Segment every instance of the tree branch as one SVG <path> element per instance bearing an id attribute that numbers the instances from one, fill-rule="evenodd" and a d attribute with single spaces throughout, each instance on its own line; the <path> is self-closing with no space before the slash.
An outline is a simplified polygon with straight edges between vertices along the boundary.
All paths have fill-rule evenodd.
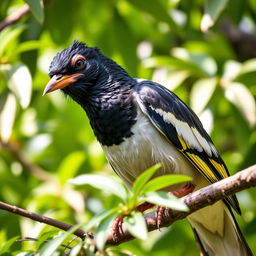
<path id="1" fill-rule="evenodd" d="M 10 205 L 0 201 L 0 209 L 25 217 L 36 221 L 39 222 L 47 224 L 51 226 L 53 226 L 66 231 L 73 227 L 72 225 L 44 216 L 28 211 L 12 205 Z M 77 236 L 81 238 L 83 238 L 87 236 L 92 237 L 94 236 L 89 232 L 86 232 L 80 229 L 78 229 L 73 233 Z"/>
<path id="2" fill-rule="evenodd" d="M 162 220 L 161 227 L 166 227 L 170 226 L 174 222 L 184 218 L 198 210 L 205 207 L 213 204 L 219 200 L 223 199 L 227 196 L 231 195 L 237 192 L 256 186 L 256 165 L 252 166 L 239 172 L 234 175 L 213 184 L 196 191 L 182 198 L 182 201 L 187 205 L 190 210 L 189 212 L 182 212 L 174 210 L 170 210 L 164 215 Z M 110 234 L 108 238 L 107 244 L 112 245 L 117 245 L 135 238 L 127 231 L 127 230 L 123 225 L 123 234 L 115 242 Z M 157 224 L 156 212 L 151 212 L 145 215 L 145 219 L 147 224 L 148 231 L 152 231 L 158 229 Z"/>
<path id="3" fill-rule="evenodd" d="M 182 198 L 183 202 L 187 205 L 190 210 L 189 212 L 181 212 L 173 210 L 169 210 L 163 217 L 161 227 L 166 227 L 170 226 L 174 222 L 184 218 L 196 211 L 202 208 L 213 204 L 219 200 L 224 199 L 225 197 L 246 189 L 252 187 L 256 187 L 256 164 L 244 170 L 239 172 L 232 176 L 210 185 L 192 193 Z M 0 209 L 5 210 L 18 215 L 59 228 L 59 229 L 66 230 L 70 229 L 72 225 L 55 220 L 48 217 L 33 213 L 23 209 L 4 203 L 0 201 Z M 129 240 L 134 239 L 134 238 L 123 226 L 123 233 L 115 242 L 113 239 L 111 234 L 108 238 L 107 244 L 112 245 L 117 245 Z M 145 215 L 145 219 L 147 224 L 148 230 L 151 231 L 158 229 L 157 224 L 155 211 Z M 77 236 L 81 238 L 88 237 L 92 238 L 95 236 L 91 233 L 78 229 L 73 233 Z"/>

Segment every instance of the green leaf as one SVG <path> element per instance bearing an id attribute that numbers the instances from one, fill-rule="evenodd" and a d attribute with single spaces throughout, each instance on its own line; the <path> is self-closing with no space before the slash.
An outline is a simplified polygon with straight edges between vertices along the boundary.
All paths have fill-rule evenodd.
<path id="1" fill-rule="evenodd" d="M 190 72 L 194 76 L 200 77 L 204 77 L 208 74 L 203 70 L 195 63 L 188 61 L 190 60 L 185 60 L 177 58 L 161 56 L 157 57 L 155 57 L 149 58 L 143 61 L 143 64 L 148 68 L 154 67 L 165 66 L 173 68 L 179 70 L 186 71 Z"/>
<path id="2" fill-rule="evenodd" d="M 205 54 L 201 54 L 197 53 L 189 52 L 187 49 L 179 47 L 176 47 L 172 49 L 172 55 L 178 59 L 183 61 L 188 64 L 189 63 L 191 67 L 193 66 L 197 67 L 204 73 L 208 76 L 212 76 L 216 74 L 217 70 L 217 65 L 214 59 L 211 57 Z"/>
<path id="3" fill-rule="evenodd" d="M 255 59 L 251 59 L 245 62 L 241 65 L 241 68 L 238 74 L 236 75 L 239 76 L 240 76 L 247 73 L 254 72 L 256 71 L 256 59 L 254 58 Z"/>
<path id="4" fill-rule="evenodd" d="M 26 27 L 25 25 L 17 24 L 19 25 L 10 26 L 4 29 L 0 34 L 0 57 L 3 56 L 4 53 L 7 49 L 10 46 L 11 42 L 15 41 L 18 37 L 24 30 Z"/>
<path id="5" fill-rule="evenodd" d="M 80 243 L 79 243 L 71 249 L 71 250 L 69 254 L 69 256 L 75 256 L 79 255 L 81 249 L 83 244 L 82 243 L 81 241 Z"/>
<path id="6" fill-rule="evenodd" d="M 61 184 L 65 184 L 66 181 L 71 178 L 75 175 L 82 164 L 84 162 L 86 155 L 84 151 L 77 151 L 70 153 L 62 162 L 57 171 L 58 176 Z"/>
<path id="7" fill-rule="evenodd" d="M 143 240 L 147 239 L 148 236 L 148 232 L 145 220 L 142 213 L 140 212 L 132 212 L 131 215 L 128 216 L 124 218 L 124 223 L 127 229 L 133 236 Z"/>
<path id="8" fill-rule="evenodd" d="M 143 188 L 144 186 L 148 181 L 155 173 L 161 166 L 160 162 L 145 171 L 136 179 L 133 185 L 132 191 L 134 195 L 135 199 L 137 197 Z"/>
<path id="9" fill-rule="evenodd" d="M 255 100 L 253 96 L 246 86 L 240 83 L 234 82 L 233 82 L 225 86 L 225 94 L 226 98 L 236 106 L 240 111 L 251 127 L 255 125 L 256 123 L 256 104 Z"/>
<path id="10" fill-rule="evenodd" d="M 120 207 L 115 207 L 117 208 L 114 208 L 110 210 L 104 210 L 95 215 L 94 216 L 86 225 L 84 229 L 88 231 L 90 231 L 91 228 L 96 226 L 97 225 L 105 219 L 112 215 L 114 215 L 118 212 L 119 208 Z"/>
<path id="11" fill-rule="evenodd" d="M 222 79 L 230 81 L 236 78 L 240 72 L 242 67 L 241 63 L 238 62 L 234 60 L 229 60 L 225 62 L 224 66 L 224 70 L 223 74 Z"/>
<path id="12" fill-rule="evenodd" d="M 112 216 L 110 216 L 102 221 L 100 223 L 96 230 L 95 238 L 96 244 L 98 249 L 101 250 L 104 248 L 106 241 L 112 225 L 111 225 L 116 216 L 110 215 Z"/>
<path id="13" fill-rule="evenodd" d="M 16 100 L 15 96 L 11 93 L 9 93 L 6 99 L 2 109 L 0 111 L 0 136 L 3 141 L 6 142 L 8 141 L 12 133 L 12 131 L 15 119 L 16 113 L 17 103 L 16 105 Z"/>
<path id="14" fill-rule="evenodd" d="M 36 20 L 41 24 L 43 23 L 44 19 L 44 11 L 43 0 L 24 0 L 29 6 L 32 13 Z"/>
<path id="15" fill-rule="evenodd" d="M 210 100 L 214 92 L 217 85 L 217 78 L 213 77 L 214 78 L 209 78 L 201 79 L 197 80 L 195 84 L 193 86 L 191 92 L 190 98 L 191 104 L 191 108 L 198 114 L 200 114 L 204 109 L 207 104 Z"/>
<path id="16" fill-rule="evenodd" d="M 166 87 L 170 90 L 174 90 L 183 83 L 183 81 L 187 79 L 190 75 L 190 73 L 188 71 L 184 70 L 180 71 L 174 71 L 169 73 L 168 76 L 168 81 Z"/>
<path id="17" fill-rule="evenodd" d="M 191 179 L 192 178 L 184 175 L 176 175 L 172 174 L 174 175 L 165 175 L 157 177 L 152 180 L 149 181 L 144 187 L 142 191 L 142 193 L 146 193 L 146 192 L 159 190 L 165 188 L 169 186 L 183 182 L 190 181 Z"/>
<path id="18" fill-rule="evenodd" d="M 37 247 L 39 247 L 37 248 L 41 247 L 41 245 L 45 243 L 46 240 L 49 240 L 55 236 L 60 232 L 58 231 L 54 230 L 56 231 L 51 231 L 45 232 L 41 235 L 40 236 L 38 239 L 39 240 L 35 242 Z"/>
<path id="19" fill-rule="evenodd" d="M 74 185 L 80 185 L 78 186 L 85 185 L 89 185 L 96 188 L 105 191 L 103 192 L 108 192 L 115 195 L 124 201 L 127 199 L 127 191 L 124 186 L 112 178 L 107 177 L 105 176 L 94 174 L 84 174 L 70 180 L 69 182 Z"/>
<path id="20" fill-rule="evenodd" d="M 210 27 L 214 25 L 215 22 L 219 16 L 226 6 L 228 2 L 228 0 L 206 0 L 205 3 L 205 11 L 201 21 L 201 30 L 204 32 L 206 32 Z"/>
<path id="21" fill-rule="evenodd" d="M 179 28 L 173 20 L 169 14 L 166 7 L 162 4 L 162 1 L 156 0 L 149 0 L 145 1 L 141 0 L 127 0 L 136 7 L 150 14 L 158 20 L 165 22 L 169 24 L 171 28 L 177 32 L 179 31 Z"/>
<path id="22" fill-rule="evenodd" d="M 145 200 L 145 201 L 153 204 L 170 208 L 175 210 L 184 211 L 188 211 L 188 207 L 179 199 L 175 197 L 175 196 L 168 193 L 161 191 L 157 191 L 159 192 L 148 192 L 144 195 L 143 196 L 143 200 Z"/>
<path id="23" fill-rule="evenodd" d="M 28 68 L 23 64 L 18 64 L 14 66 L 7 72 L 8 82 L 8 86 L 14 93 L 19 100 L 19 102 L 22 107 L 23 108 L 27 108 L 29 104 L 31 99 L 32 87 L 32 78 Z"/>
<path id="24" fill-rule="evenodd" d="M 29 41 L 23 42 L 19 44 L 17 49 L 17 53 L 22 53 L 27 51 L 36 50 L 40 48 L 44 47 L 44 43 L 43 45 L 41 41 L 33 40 Z"/>
<path id="25" fill-rule="evenodd" d="M 68 236 L 70 235 L 82 225 L 80 224 L 78 225 L 76 225 L 71 228 L 66 232 L 64 233 L 62 233 L 54 238 L 49 242 L 44 245 L 37 255 L 38 256 L 49 256 L 53 254 Z"/>
<path id="26" fill-rule="evenodd" d="M 0 245 L 0 255 L 2 255 L 7 252 L 8 252 L 9 248 L 13 245 L 18 238 L 18 236 L 16 236 L 12 238 L 4 243 Z"/>

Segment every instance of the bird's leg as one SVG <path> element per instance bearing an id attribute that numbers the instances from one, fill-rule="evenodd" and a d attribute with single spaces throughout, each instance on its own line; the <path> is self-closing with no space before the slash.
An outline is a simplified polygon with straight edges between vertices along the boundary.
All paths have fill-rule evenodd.
<path id="1" fill-rule="evenodd" d="M 185 196 L 192 192 L 194 192 L 193 191 L 195 187 L 192 183 L 187 183 L 185 186 L 180 189 L 174 191 L 168 192 L 170 193 L 178 198 L 184 197 Z M 169 208 L 161 206 L 157 206 L 156 212 L 157 226 L 160 231 L 160 228 L 165 210 L 168 209 L 169 211 Z"/>
<path id="2" fill-rule="evenodd" d="M 147 210 L 155 206 L 153 205 L 155 204 L 147 203 L 149 202 L 145 202 L 136 207 L 136 210 L 142 213 Z"/>

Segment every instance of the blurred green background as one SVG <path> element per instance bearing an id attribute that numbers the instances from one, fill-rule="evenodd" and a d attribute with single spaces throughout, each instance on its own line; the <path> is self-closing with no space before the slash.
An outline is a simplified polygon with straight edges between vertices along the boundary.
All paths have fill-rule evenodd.
<path id="1" fill-rule="evenodd" d="M 82 173 L 102 173 L 115 176 L 107 162 L 102 151 L 93 134 L 86 116 L 81 108 L 58 92 L 42 97 L 44 87 L 49 79 L 47 73 L 50 62 L 54 55 L 76 39 L 86 42 L 90 46 L 98 46 L 107 55 L 123 66 L 132 76 L 157 81 L 172 90 L 198 114 L 230 170 L 231 174 L 256 162 L 256 108 L 255 104 L 256 88 L 256 0 L 146 0 L 78 0 L 74 1 L 54 0 L 43 1 L 35 0 L 0 0 L 0 196 L 0 200 L 72 224 L 87 221 L 96 213 L 103 209 L 110 209 L 118 204 L 117 199 L 113 196 L 89 187 L 81 191 L 74 190 L 66 181 Z M 165 230 L 153 232 L 146 242 L 136 240 L 118 246 L 138 255 L 199 255 L 187 220 L 181 220 Z M 57 229 L 0 210 L 0 245 L 17 236 L 39 237 L 46 232 Z M 243 232 L 252 249 L 256 254 L 256 193 L 255 188 L 238 193 L 243 215 L 237 218 Z M 34 242 L 20 242 L 13 245 L 4 255 L 15 255 L 19 252 L 27 252 L 36 250 L 37 246 Z M 7 17 L 23 9 L 26 1 L 32 10 L 22 16 L 17 22 L 1 29 Z"/>

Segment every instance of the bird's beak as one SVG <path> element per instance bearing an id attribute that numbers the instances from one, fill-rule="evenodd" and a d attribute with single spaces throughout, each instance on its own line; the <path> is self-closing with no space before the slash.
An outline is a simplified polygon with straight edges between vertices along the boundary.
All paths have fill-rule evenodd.
<path id="1" fill-rule="evenodd" d="M 79 77 L 84 76 L 84 74 L 80 73 L 76 73 L 78 74 L 69 75 L 65 75 L 59 78 L 59 76 L 58 75 L 54 75 L 47 84 L 44 90 L 43 95 L 43 96 L 48 93 L 54 91 L 58 89 L 61 89 L 75 82 L 76 82 Z"/>

